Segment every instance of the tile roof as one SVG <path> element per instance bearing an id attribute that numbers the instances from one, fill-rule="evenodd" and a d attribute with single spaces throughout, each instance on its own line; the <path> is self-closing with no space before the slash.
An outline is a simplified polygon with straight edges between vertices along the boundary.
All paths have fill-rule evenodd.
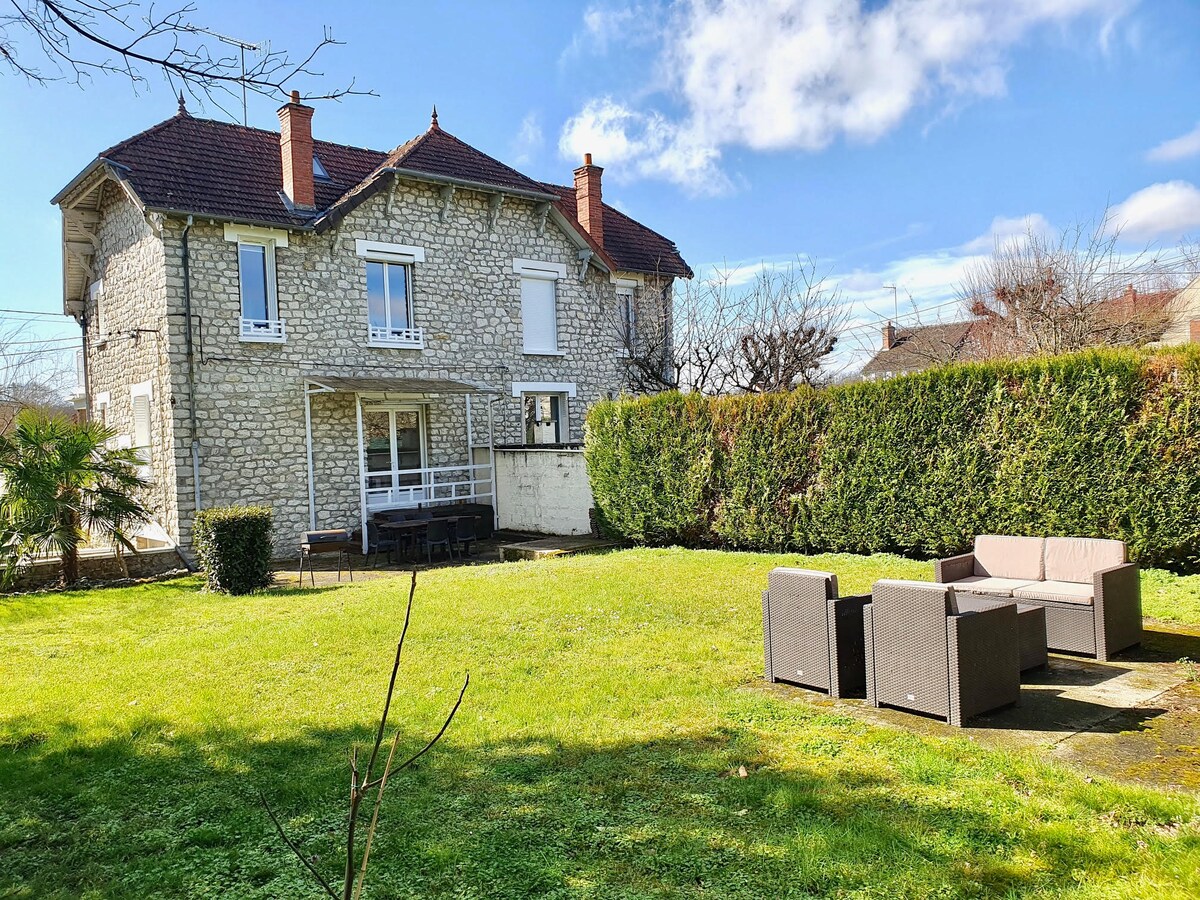
<path id="1" fill-rule="evenodd" d="M 636 221 L 608 204 L 603 204 L 603 220 L 604 248 L 621 270 L 645 273 L 652 273 L 691 278 L 694 274 L 680 254 L 674 242 Z M 573 187 L 544 183 L 540 187 L 557 195 L 556 207 L 573 223 L 577 223 L 575 191 Z"/>
<path id="2" fill-rule="evenodd" d="M 885 375 L 918 372 L 940 363 L 970 358 L 977 345 L 972 339 L 972 331 L 979 324 L 976 320 L 896 329 L 895 341 L 890 349 L 879 351 L 862 369 L 862 375 Z"/>
<path id="3" fill-rule="evenodd" d="M 181 113 L 109 148 L 98 156 L 119 166 L 132 189 L 147 207 L 283 227 L 330 227 L 363 201 L 392 182 L 381 170 L 389 166 L 421 172 L 436 178 L 469 182 L 537 196 L 556 197 L 555 207 L 590 245 L 621 270 L 689 277 L 693 274 L 671 241 L 605 204 L 605 247 L 599 248 L 576 221 L 574 189 L 537 182 L 436 126 L 388 153 L 314 139 L 314 151 L 330 178 L 314 180 L 317 213 L 298 214 L 290 210 L 281 196 L 282 176 L 278 132 L 200 118 Z"/>

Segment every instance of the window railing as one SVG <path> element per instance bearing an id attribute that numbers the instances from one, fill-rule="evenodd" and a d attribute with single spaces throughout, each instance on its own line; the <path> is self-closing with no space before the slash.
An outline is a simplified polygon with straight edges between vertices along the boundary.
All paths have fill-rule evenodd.
<path id="1" fill-rule="evenodd" d="M 255 319 L 242 317 L 240 321 L 240 340 L 248 342 L 271 342 L 280 343 L 286 341 L 285 321 L 281 319 Z"/>
<path id="2" fill-rule="evenodd" d="M 485 464 L 438 467 L 369 472 L 364 478 L 367 513 L 385 509 L 424 506 L 443 503 L 492 501 L 492 476 L 491 465 Z M 370 483 L 385 479 L 392 481 L 395 486 L 371 487 Z M 405 480 L 414 481 L 420 479 L 418 484 L 400 484 Z"/>
<path id="3" fill-rule="evenodd" d="M 423 328 L 409 328 L 399 329 L 382 326 L 368 325 L 368 332 L 369 346 L 416 349 L 424 349 Z"/>

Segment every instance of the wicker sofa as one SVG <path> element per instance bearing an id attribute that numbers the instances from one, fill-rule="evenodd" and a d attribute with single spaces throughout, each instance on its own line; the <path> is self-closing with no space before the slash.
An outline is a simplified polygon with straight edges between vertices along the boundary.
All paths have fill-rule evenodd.
<path id="1" fill-rule="evenodd" d="M 827 572 L 778 566 L 768 574 L 768 590 L 762 593 L 765 670 L 766 679 L 771 682 L 782 681 L 824 691 L 834 698 L 865 696 L 864 665 L 863 606 L 871 601 L 869 596 L 838 597 L 837 575 Z"/>
<path id="2" fill-rule="evenodd" d="M 953 726 L 961 726 L 966 718 L 1017 703 L 1020 693 L 1020 659 L 1017 606 L 1009 599 L 998 598 L 993 602 L 972 602 L 969 609 L 959 607 L 953 586 L 901 580 L 881 580 L 874 584 L 871 603 L 863 607 L 867 701 L 874 706 L 887 706 L 941 717 Z"/>
<path id="3" fill-rule="evenodd" d="M 980 535 L 975 539 L 973 552 L 935 562 L 935 581 L 952 586 L 958 592 L 1043 606 L 1046 611 L 1047 646 L 1050 650 L 1088 655 L 1103 660 L 1142 641 L 1142 625 L 1139 570 L 1135 564 L 1127 562 L 1126 546 L 1122 541 L 1067 537 L 1031 537 Z"/>

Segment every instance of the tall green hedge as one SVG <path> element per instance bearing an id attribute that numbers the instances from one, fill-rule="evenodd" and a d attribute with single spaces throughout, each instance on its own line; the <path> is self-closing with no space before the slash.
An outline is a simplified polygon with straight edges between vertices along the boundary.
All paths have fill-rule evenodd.
<path id="1" fill-rule="evenodd" d="M 600 522 L 612 535 L 643 543 L 776 550 L 895 552 L 928 557 L 963 551 L 978 533 L 1103 536 L 1123 539 L 1141 563 L 1200 572 L 1200 351 L 1189 348 L 1152 354 L 1129 351 L 1096 351 L 1023 361 L 957 365 L 887 381 L 763 396 L 712 398 L 673 394 L 598 403 L 588 416 L 586 456 Z"/>
<path id="2" fill-rule="evenodd" d="M 238 595 L 249 593 L 268 586 L 272 578 L 270 566 L 272 546 L 273 510 L 265 506 L 228 506 L 202 510 L 196 515 L 193 530 L 193 542 L 210 590 Z"/>

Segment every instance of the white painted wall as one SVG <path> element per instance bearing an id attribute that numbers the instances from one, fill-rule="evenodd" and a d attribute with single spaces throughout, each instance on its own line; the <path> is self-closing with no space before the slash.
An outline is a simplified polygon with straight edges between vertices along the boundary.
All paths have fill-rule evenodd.
<path id="1" fill-rule="evenodd" d="M 555 535 L 583 535 L 591 533 L 589 511 L 594 504 L 582 450 L 558 449 L 496 449 L 495 454 L 497 504 L 499 528 Z"/>

